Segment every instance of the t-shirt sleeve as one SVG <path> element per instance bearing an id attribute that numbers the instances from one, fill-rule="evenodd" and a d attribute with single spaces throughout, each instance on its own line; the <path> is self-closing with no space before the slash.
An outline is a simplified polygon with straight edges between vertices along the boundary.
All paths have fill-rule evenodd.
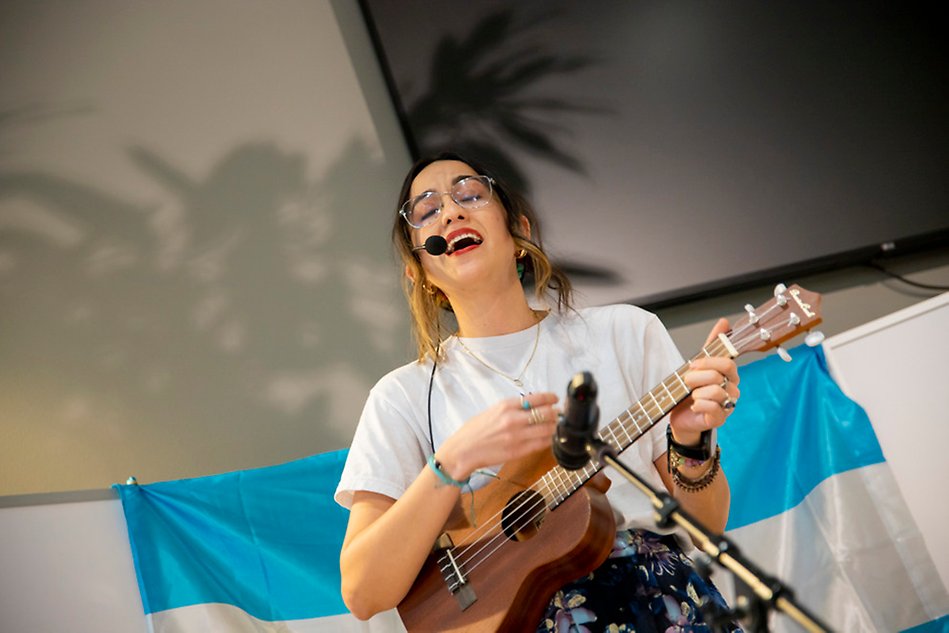
<path id="1" fill-rule="evenodd" d="M 370 393 L 360 418 L 334 498 L 342 506 L 348 508 L 352 506 L 354 492 L 359 490 L 379 493 L 397 500 L 415 479 L 425 464 L 425 459 L 417 430 L 419 426 L 413 415 L 411 404 L 398 387 L 383 379 Z"/>

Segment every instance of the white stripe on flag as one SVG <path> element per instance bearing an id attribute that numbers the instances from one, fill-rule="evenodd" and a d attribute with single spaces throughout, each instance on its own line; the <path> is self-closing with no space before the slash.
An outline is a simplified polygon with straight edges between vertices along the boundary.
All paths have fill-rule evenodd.
<path id="1" fill-rule="evenodd" d="M 731 531 L 727 534 L 757 566 L 787 583 L 800 603 L 825 621 L 835 630 L 888 633 L 905 629 L 939 618 L 949 612 L 949 597 L 940 579 L 920 533 L 911 518 L 888 465 L 879 463 L 831 476 L 820 484 L 797 506 L 779 515 Z M 772 624 L 776 633 L 796 632 L 801 629 L 786 616 L 774 618 Z"/>
<path id="2" fill-rule="evenodd" d="M 405 629 L 395 609 L 382 613 L 366 621 L 360 621 L 350 614 L 281 622 L 270 622 L 261 620 L 232 605 L 217 603 L 208 603 L 166 610 L 146 615 L 149 633 L 194 633 L 198 631 L 205 633 L 404 633 Z"/>

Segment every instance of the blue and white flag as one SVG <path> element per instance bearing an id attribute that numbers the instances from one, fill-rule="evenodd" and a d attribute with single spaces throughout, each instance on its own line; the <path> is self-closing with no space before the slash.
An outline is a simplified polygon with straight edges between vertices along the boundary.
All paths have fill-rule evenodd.
<path id="1" fill-rule="evenodd" d="M 802 346 L 792 350 L 794 361 L 786 364 L 774 355 L 740 368 L 742 401 L 720 433 L 723 466 L 729 480 L 733 500 L 726 532 L 750 560 L 791 588 L 800 603 L 838 631 L 935 633 L 949 631 L 949 598 L 888 466 L 865 411 L 843 393 L 828 372 L 822 349 Z M 775 617 L 772 631 L 801 631 L 800 627 L 785 617 Z"/>
<path id="2" fill-rule="evenodd" d="M 155 633 L 205 633 L 209 632 L 300 633 L 404 630 L 393 611 L 363 623 L 348 613 L 340 594 L 339 555 L 349 513 L 333 502 L 333 495 L 347 452 L 337 451 L 276 466 L 199 478 L 142 485 L 116 485 L 123 504 L 138 582 L 149 630 Z"/>
<path id="3" fill-rule="evenodd" d="M 792 588 L 799 602 L 840 632 L 861 631 L 930 633 L 949 630 L 949 599 L 890 472 L 865 412 L 841 392 L 828 373 L 821 349 L 799 347 L 790 365 L 772 357 L 741 367 L 741 404 L 721 431 L 722 459 L 733 491 L 728 531 L 751 561 Z M 364 624 L 348 614 L 341 598 L 338 560 L 348 514 L 332 501 L 346 452 L 339 451 L 276 466 L 208 477 L 143 485 L 117 485 L 124 509 L 140 591 L 150 631 L 154 633 L 405 631 L 393 610 Z M 776 617 L 773 631 L 801 630 L 786 617 Z M 723 586 L 724 571 L 715 575 Z"/>

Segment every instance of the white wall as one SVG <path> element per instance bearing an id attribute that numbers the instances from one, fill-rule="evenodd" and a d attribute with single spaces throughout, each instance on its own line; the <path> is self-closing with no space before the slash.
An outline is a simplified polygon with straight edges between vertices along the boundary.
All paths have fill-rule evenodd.
<path id="1" fill-rule="evenodd" d="M 348 445 L 367 390 L 380 375 L 409 356 L 407 326 L 387 238 L 395 192 L 410 161 L 355 2 L 178 0 L 156 3 L 98 0 L 34 2 L 0 2 L 0 425 L 0 495 L 105 487 L 134 473 L 142 482 L 208 474 L 276 463 Z"/>

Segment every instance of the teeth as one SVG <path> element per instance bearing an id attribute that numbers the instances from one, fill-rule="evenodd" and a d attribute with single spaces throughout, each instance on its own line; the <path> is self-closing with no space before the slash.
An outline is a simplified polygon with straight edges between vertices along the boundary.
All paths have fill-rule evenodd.
<path id="1" fill-rule="evenodd" d="M 480 244 L 483 240 L 475 234 L 471 233 L 462 233 L 453 237 L 449 244 L 452 249 L 456 243 L 461 240 L 465 238 L 469 238 Z"/>

